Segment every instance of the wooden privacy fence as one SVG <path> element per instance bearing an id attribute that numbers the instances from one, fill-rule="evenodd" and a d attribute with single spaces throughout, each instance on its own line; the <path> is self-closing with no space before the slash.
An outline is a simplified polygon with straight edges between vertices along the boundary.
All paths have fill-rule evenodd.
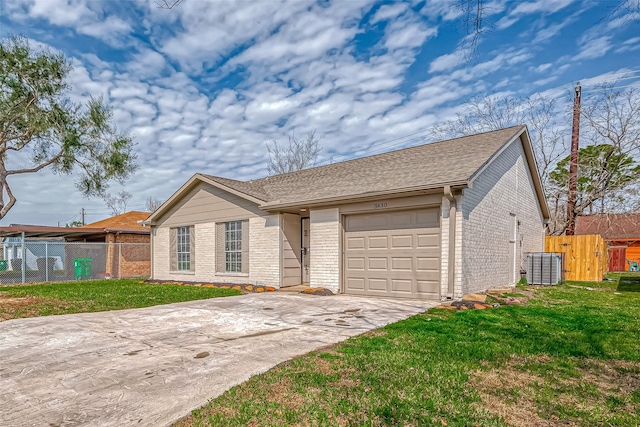
<path id="1" fill-rule="evenodd" d="M 545 252 L 561 252 L 565 253 L 565 279 L 572 281 L 601 281 L 604 275 L 608 270 L 607 246 L 603 238 L 599 235 L 581 235 L 577 236 L 547 236 L 545 244 Z"/>

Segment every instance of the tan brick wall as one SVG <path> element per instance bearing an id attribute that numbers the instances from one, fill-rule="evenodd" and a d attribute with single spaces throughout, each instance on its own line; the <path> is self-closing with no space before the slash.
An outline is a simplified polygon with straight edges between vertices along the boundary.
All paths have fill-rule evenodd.
<path id="1" fill-rule="evenodd" d="M 339 292 L 340 277 L 340 262 L 341 258 L 340 251 L 341 228 L 339 210 L 337 207 L 332 209 L 310 210 L 310 285 L 313 287 L 323 287 L 331 290 L 334 292 Z"/>

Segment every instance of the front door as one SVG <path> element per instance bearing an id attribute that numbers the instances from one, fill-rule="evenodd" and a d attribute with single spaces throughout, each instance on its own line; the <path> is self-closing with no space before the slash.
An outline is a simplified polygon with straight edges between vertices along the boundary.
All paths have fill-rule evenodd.
<path id="1" fill-rule="evenodd" d="M 301 250 L 302 254 L 301 259 L 302 257 L 301 282 L 304 284 L 310 284 L 310 220 L 307 216 L 307 218 L 302 218 L 301 223 L 301 230 L 302 236 L 301 240 L 302 244 Z"/>

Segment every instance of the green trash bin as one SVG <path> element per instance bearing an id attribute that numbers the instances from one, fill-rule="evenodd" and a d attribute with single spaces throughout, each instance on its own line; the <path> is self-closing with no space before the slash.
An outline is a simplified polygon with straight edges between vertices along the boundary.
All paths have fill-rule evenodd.
<path id="1" fill-rule="evenodd" d="M 0 271 L 6 271 L 8 266 L 7 260 L 0 260 Z"/>
<path id="2" fill-rule="evenodd" d="M 75 280 L 91 279 L 92 258 L 74 258 L 74 264 Z"/>

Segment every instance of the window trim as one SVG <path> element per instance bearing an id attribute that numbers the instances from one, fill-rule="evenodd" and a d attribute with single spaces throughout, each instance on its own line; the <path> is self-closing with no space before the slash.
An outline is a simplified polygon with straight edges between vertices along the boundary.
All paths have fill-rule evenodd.
<path id="1" fill-rule="evenodd" d="M 233 274 L 242 273 L 242 249 L 242 238 L 243 228 L 241 219 L 234 221 L 229 221 L 224 223 L 224 273 Z"/>
<path id="2" fill-rule="evenodd" d="M 192 243 L 190 238 L 191 234 L 191 226 L 181 226 L 176 228 L 176 244 L 177 272 L 187 272 L 192 271 L 191 266 L 191 247 Z"/>
<path id="3" fill-rule="evenodd" d="M 228 220 L 215 222 L 215 276 L 240 277 L 246 277 L 250 275 L 250 221 L 246 218 L 231 218 Z M 225 248 L 225 230 L 231 231 L 229 223 L 235 223 L 234 233 L 238 232 L 233 238 L 236 243 L 233 250 L 237 253 L 236 260 L 229 260 L 236 262 L 235 272 L 227 270 L 227 258 Z"/>

